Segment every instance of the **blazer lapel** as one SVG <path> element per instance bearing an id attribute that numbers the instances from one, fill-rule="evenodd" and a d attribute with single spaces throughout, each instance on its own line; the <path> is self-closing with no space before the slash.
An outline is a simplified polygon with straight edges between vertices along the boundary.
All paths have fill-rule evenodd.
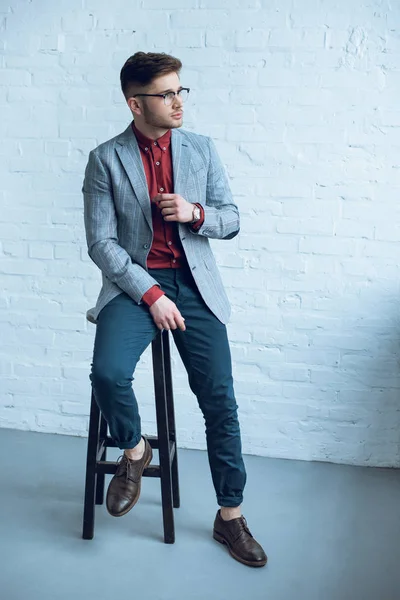
<path id="1" fill-rule="evenodd" d="M 182 135 L 177 129 L 171 129 L 171 136 L 172 157 L 173 169 L 174 193 L 180 195 L 186 199 L 185 195 L 186 193 L 186 185 L 189 172 L 190 160 L 189 148 Z"/>
<path id="2" fill-rule="evenodd" d="M 133 188 L 135 194 L 150 228 L 153 232 L 151 205 L 146 177 L 139 147 L 137 141 L 130 124 L 126 130 L 122 133 L 117 142 L 116 149 L 122 163 Z"/>

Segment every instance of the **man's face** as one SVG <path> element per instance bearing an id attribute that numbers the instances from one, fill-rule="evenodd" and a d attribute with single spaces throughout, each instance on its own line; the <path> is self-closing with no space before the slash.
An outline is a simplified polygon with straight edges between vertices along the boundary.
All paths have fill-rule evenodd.
<path id="1" fill-rule="evenodd" d="M 166 106 L 162 97 L 147 97 L 139 96 L 135 99 L 140 108 L 140 114 L 139 118 L 148 125 L 162 129 L 169 129 L 181 127 L 183 122 L 183 101 L 179 96 L 175 95 L 171 105 Z M 171 74 L 161 76 L 153 81 L 143 92 L 149 94 L 159 94 L 171 91 L 177 92 L 182 87 L 177 73 L 169 73 Z M 138 118 L 138 113 L 134 111 L 135 117 Z"/>

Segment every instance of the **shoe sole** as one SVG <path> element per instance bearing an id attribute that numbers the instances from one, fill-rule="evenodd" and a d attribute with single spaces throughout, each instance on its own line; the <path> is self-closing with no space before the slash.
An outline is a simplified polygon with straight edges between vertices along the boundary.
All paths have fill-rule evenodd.
<path id="1" fill-rule="evenodd" d="M 138 493 L 137 495 L 132 503 L 120 513 L 116 514 L 110 511 L 108 507 L 107 502 L 106 503 L 107 510 L 111 516 L 118 517 L 124 516 L 125 515 L 135 506 L 139 499 L 141 491 L 141 485 L 142 477 L 141 475 L 140 480 L 138 485 L 139 487 Z M 144 465 L 142 473 L 148 467 L 151 462 L 153 455 L 152 449 L 150 446 L 150 454 Z"/>
<path id="2" fill-rule="evenodd" d="M 247 561 L 241 558 L 233 552 L 229 544 L 225 538 L 214 531 L 213 534 L 213 538 L 220 543 L 227 546 L 229 552 L 232 557 L 243 564 L 247 566 L 254 567 L 261 567 L 266 566 L 267 560 L 261 562 L 259 561 Z"/>

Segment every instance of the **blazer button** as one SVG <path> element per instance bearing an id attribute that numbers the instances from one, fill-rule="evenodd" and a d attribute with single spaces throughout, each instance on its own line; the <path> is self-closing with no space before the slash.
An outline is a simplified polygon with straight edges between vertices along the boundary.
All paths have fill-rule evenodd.
<path id="1" fill-rule="evenodd" d="M 149 246 L 149 244 L 145 244 L 144 243 L 143 248 L 147 249 Z"/>

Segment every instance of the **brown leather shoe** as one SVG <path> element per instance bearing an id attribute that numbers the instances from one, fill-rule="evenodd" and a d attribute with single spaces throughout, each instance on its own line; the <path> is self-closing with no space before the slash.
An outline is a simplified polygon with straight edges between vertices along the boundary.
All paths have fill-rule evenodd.
<path id="1" fill-rule="evenodd" d="M 110 482 L 107 493 L 106 500 L 106 506 L 109 513 L 113 516 L 122 516 L 129 512 L 137 502 L 139 498 L 141 489 L 141 480 L 144 469 L 150 464 L 153 456 L 152 449 L 147 439 L 143 438 L 145 442 L 145 448 L 142 458 L 138 460 L 130 460 L 125 453 L 117 459 L 122 459 L 119 464 L 116 472 Z"/>
<path id="2" fill-rule="evenodd" d="M 255 567 L 263 567 L 267 562 L 267 557 L 262 547 L 253 537 L 247 526 L 247 522 L 244 516 L 239 517 L 228 521 L 223 520 L 220 514 L 220 510 L 218 510 L 215 520 L 213 534 L 214 539 L 223 544 L 227 545 L 231 556 L 240 562 L 248 566 Z"/>

